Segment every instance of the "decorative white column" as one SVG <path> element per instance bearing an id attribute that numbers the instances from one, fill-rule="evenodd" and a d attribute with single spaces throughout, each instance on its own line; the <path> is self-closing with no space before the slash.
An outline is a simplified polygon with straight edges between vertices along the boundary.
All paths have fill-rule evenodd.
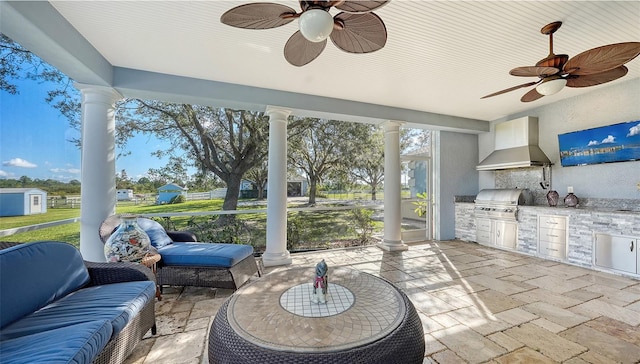
<path id="1" fill-rule="evenodd" d="M 403 123 L 395 121 L 388 121 L 383 124 L 385 137 L 384 154 L 385 158 L 384 163 L 384 240 L 378 245 L 382 250 L 392 251 L 407 250 L 408 246 L 403 243 L 401 233 L 401 222 L 402 218 L 401 207 L 401 179 L 400 156 L 400 143 L 399 128 Z"/>
<path id="2" fill-rule="evenodd" d="M 123 97 L 113 89 L 108 87 L 80 84 L 76 84 L 82 95 L 82 129 L 81 136 L 82 140 L 81 165 L 81 215 L 80 238 L 80 251 L 84 260 L 98 262 L 105 262 L 103 243 L 99 240 L 98 230 L 100 225 L 105 218 L 115 213 L 116 202 L 115 157 L 115 102 Z"/>
<path id="3" fill-rule="evenodd" d="M 287 238 L 287 119 L 291 111 L 279 108 L 268 107 L 266 113 L 269 117 L 269 140 L 267 206 L 266 251 L 262 256 L 262 260 L 265 267 L 291 264 L 292 260 L 286 246 Z"/>

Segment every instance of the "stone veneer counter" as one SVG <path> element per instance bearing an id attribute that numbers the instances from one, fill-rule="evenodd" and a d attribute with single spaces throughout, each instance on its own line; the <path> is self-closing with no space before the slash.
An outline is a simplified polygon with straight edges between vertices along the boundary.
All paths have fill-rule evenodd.
<path id="1" fill-rule="evenodd" d="M 538 233 L 537 220 L 540 215 L 567 216 L 568 243 L 567 262 L 590 268 L 596 268 L 593 264 L 593 256 L 594 234 L 599 233 L 640 237 L 640 211 L 629 211 L 612 207 L 601 208 L 593 207 L 585 207 L 571 208 L 563 206 L 554 207 L 544 206 L 519 206 L 518 217 L 518 241 L 516 247 L 516 251 L 531 255 L 537 255 Z M 476 241 L 476 228 L 474 212 L 474 203 L 455 202 L 456 238 L 467 241 Z"/>

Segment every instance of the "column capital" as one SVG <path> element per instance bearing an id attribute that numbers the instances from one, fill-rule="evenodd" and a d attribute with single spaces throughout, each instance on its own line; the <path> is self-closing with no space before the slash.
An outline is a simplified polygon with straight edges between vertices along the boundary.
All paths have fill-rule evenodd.
<path id="1" fill-rule="evenodd" d="M 77 82 L 73 84 L 77 89 L 81 91 L 83 97 L 90 95 L 94 95 L 99 97 L 103 97 L 110 101 L 110 103 L 114 103 L 119 100 L 124 98 L 118 91 L 111 87 L 95 85 L 78 83 Z"/>
<path id="2" fill-rule="evenodd" d="M 383 126 L 385 131 L 396 130 L 403 125 L 407 123 L 402 121 L 389 120 L 382 123 Z"/>
<path id="3" fill-rule="evenodd" d="M 278 119 L 287 120 L 288 116 L 291 114 L 292 110 L 283 107 L 271 106 L 267 106 L 265 112 L 272 120 L 274 119 Z"/>

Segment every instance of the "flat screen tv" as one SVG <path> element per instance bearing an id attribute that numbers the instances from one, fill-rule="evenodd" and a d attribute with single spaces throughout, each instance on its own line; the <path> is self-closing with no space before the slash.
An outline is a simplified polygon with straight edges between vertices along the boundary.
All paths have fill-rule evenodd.
<path id="1" fill-rule="evenodd" d="M 590 129 L 582 130 L 558 135 L 561 164 L 563 167 L 607 163 L 631 161 L 640 160 L 640 120 L 626 122 Z"/>

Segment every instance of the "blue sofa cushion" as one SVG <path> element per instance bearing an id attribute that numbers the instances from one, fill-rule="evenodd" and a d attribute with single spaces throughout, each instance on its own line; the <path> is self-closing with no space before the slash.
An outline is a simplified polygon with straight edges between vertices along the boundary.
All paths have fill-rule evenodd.
<path id="1" fill-rule="evenodd" d="M 156 284 L 151 281 L 137 281 L 88 287 L 74 292 L 4 328 L 0 332 L 0 340 L 6 340 L 87 322 L 98 320 L 108 320 L 113 327 L 113 336 L 117 335 L 131 319 L 137 316 L 147 303 L 155 299 Z"/>
<path id="2" fill-rule="evenodd" d="M 89 322 L 68 326 L 44 332 L 38 333 L 0 342 L 0 362 L 4 364 L 25 364 L 44 363 L 48 364 L 91 363 L 105 347 L 112 335 L 112 327 L 108 320 L 98 320 Z"/>
<path id="3" fill-rule="evenodd" d="M 217 267 L 229 268 L 236 264 L 247 257 L 253 254 L 253 247 L 249 245 L 215 243 L 177 242 L 157 250 L 162 255 L 162 264 L 167 265 L 190 266 Z"/>
<path id="4" fill-rule="evenodd" d="M 61 242 L 42 241 L 22 244 L 6 249 L 0 250 L 0 264 L 3 273 L 11 271 L 11 274 L 0 274 L 0 287 L 3 292 L 0 296 L 0 328 L 4 329 L 4 327 L 64 296 L 83 287 L 89 282 L 90 278 L 79 251 L 72 245 Z"/>
<path id="5" fill-rule="evenodd" d="M 163 247 L 172 243 L 173 241 L 168 235 L 165 230 L 160 223 L 150 219 L 144 218 L 138 218 L 138 224 L 148 235 L 151 241 L 151 245 L 158 249 Z"/>

